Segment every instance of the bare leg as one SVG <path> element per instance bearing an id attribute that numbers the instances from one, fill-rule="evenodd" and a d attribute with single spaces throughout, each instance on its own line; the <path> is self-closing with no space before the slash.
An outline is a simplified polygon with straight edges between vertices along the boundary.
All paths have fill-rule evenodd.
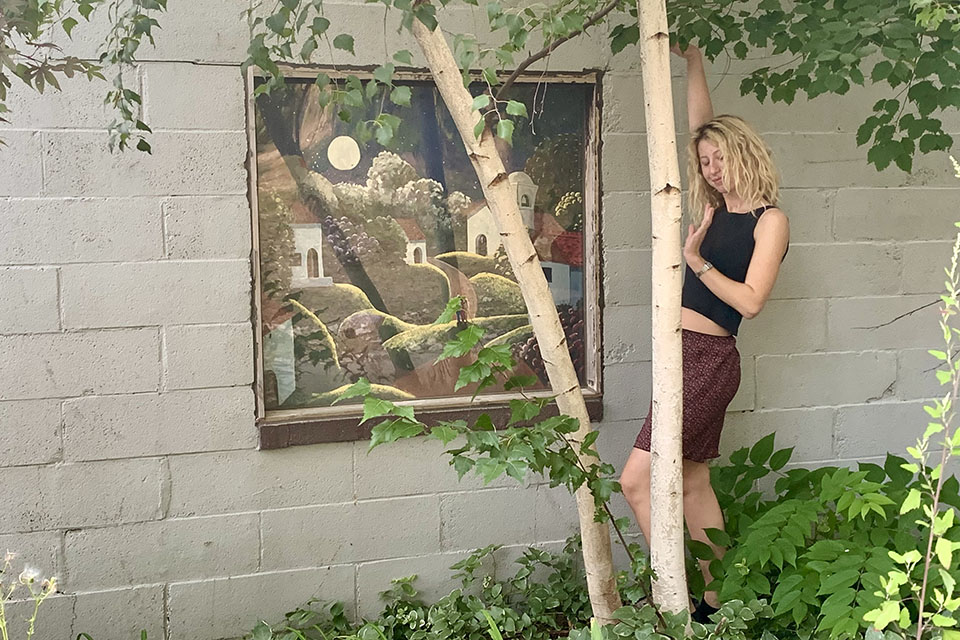
<path id="1" fill-rule="evenodd" d="M 632 510 L 646 542 L 649 547 L 650 539 L 650 452 L 641 449 L 633 448 L 621 474 L 620 482 L 624 496 Z"/>
<path id="2" fill-rule="evenodd" d="M 688 530 L 692 539 L 703 542 L 711 547 L 718 558 L 723 556 L 725 549 L 714 544 L 707 537 L 704 530 L 709 528 L 724 529 L 723 516 L 710 482 L 709 467 L 704 463 L 683 459 L 683 491 L 684 513 Z M 717 607 L 719 603 L 716 591 L 705 592 L 704 598 L 709 605 Z M 712 579 L 707 561 L 699 561 L 700 566 L 705 582 L 709 584 Z"/>

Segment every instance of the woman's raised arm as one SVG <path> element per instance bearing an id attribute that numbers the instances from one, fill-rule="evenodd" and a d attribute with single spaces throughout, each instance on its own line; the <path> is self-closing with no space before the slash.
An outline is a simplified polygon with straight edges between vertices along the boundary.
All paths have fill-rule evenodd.
<path id="1" fill-rule="evenodd" d="M 690 132 L 713 119 L 714 113 L 705 74 L 702 55 L 699 49 L 691 43 L 685 51 L 681 51 L 677 45 L 672 48 L 673 52 L 687 60 L 687 108 Z"/>

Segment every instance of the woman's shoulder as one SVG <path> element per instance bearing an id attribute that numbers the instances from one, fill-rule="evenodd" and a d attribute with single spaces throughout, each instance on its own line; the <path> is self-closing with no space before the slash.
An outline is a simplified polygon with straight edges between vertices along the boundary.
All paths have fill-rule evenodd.
<path id="1" fill-rule="evenodd" d="M 758 217 L 757 226 L 777 227 L 789 225 L 789 220 L 787 215 L 781 208 L 774 206 L 765 207 Z"/>

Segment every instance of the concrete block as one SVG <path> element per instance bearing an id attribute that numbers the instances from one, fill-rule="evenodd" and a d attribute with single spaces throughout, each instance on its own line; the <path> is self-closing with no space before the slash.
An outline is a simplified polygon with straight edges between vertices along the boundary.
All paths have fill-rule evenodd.
<path id="1" fill-rule="evenodd" d="M 354 446 L 354 478 L 356 498 L 361 499 L 453 492 L 490 487 L 515 487 L 518 481 L 508 477 L 496 479 L 488 485 L 484 485 L 482 479 L 471 472 L 458 480 L 457 473 L 449 463 L 451 457 L 444 453 L 446 447 L 437 441 L 423 438 L 400 440 L 368 451 L 369 441 L 357 441 Z"/>
<path id="2" fill-rule="evenodd" d="M 241 387 L 165 393 L 78 398 L 64 402 L 64 457 L 68 460 L 90 460 L 238 449 L 254 449 L 257 435 L 254 425 L 254 397 L 251 389 Z"/>
<path id="3" fill-rule="evenodd" d="M 77 591 L 194 579 L 246 574 L 257 570 L 260 551 L 259 532 L 259 513 L 245 513 L 236 515 L 168 520 L 114 527 L 68 531 L 65 538 L 65 561 L 69 579 L 68 590 Z"/>
<path id="4" fill-rule="evenodd" d="M 636 438 L 642 427 L 646 414 L 645 410 L 643 415 L 631 420 L 621 421 L 611 421 L 605 420 L 600 424 L 595 426 L 600 432 L 596 447 L 601 459 L 613 465 L 618 471 L 622 470 L 633 448 Z"/>
<path id="5" fill-rule="evenodd" d="M 63 640 L 76 637 L 71 635 L 74 603 L 74 597 L 60 594 L 55 594 L 45 599 L 36 621 L 33 638 L 37 640 Z M 20 599 L 6 603 L 5 610 L 8 622 L 7 632 L 9 638 L 28 638 L 28 620 L 32 616 L 35 604 L 32 599 L 23 600 Z M 19 592 L 16 597 L 21 597 L 24 592 Z"/>
<path id="6" fill-rule="evenodd" d="M 771 299 L 782 299 L 888 295 L 899 293 L 900 263 L 901 257 L 899 248 L 895 245 L 881 244 L 838 244 L 792 245 L 781 269 Z"/>
<path id="7" fill-rule="evenodd" d="M 649 362 L 651 358 L 651 340 L 652 318 L 650 305 L 609 307 L 604 310 L 603 331 L 604 361 L 605 365 L 639 362 Z"/>
<path id="8" fill-rule="evenodd" d="M 639 73 L 606 73 L 602 78 L 603 101 L 602 128 L 604 135 L 611 133 L 644 133 L 646 129 L 645 122 L 642 77 Z"/>
<path id="9" fill-rule="evenodd" d="M 169 460 L 172 481 L 168 515 L 177 517 L 272 509 L 303 505 L 336 503 L 353 499 L 352 443 L 336 443 L 313 446 L 303 446 L 277 451 L 242 451 L 176 456 Z"/>
<path id="10" fill-rule="evenodd" d="M 156 259 L 162 257 L 162 238 L 159 201 L 149 198 L 89 199 L 13 199 L 0 202 L 0 208 L 3 212 L 1 224 L 6 240 L 0 244 L 0 264 L 62 264 L 76 262 L 131 261 Z"/>
<path id="11" fill-rule="evenodd" d="M 246 261 L 232 260 L 227 261 L 175 262 L 153 262 L 149 263 L 70 265 L 63 267 L 61 282 L 64 325 L 69 328 L 107 327 L 226 322 L 240 322 L 248 319 L 250 314 L 250 280 L 249 265 Z"/>
<path id="12" fill-rule="evenodd" d="M 107 148 L 106 134 L 99 132 L 56 132 L 44 134 L 43 160 L 45 171 L 44 194 L 50 196 L 144 196 L 241 194 L 247 191 L 247 178 L 244 169 L 247 141 L 245 132 L 156 132 L 148 135 L 153 149 L 152 155 L 141 153 L 111 154 Z M 81 156 L 85 162 L 76 162 Z M 15 193 L 9 195 L 36 195 Z"/>
<path id="13" fill-rule="evenodd" d="M 471 550 L 491 544 L 530 544 L 535 539 L 534 514 L 536 499 L 536 488 L 524 489 L 492 489 L 474 492 L 447 494 L 440 497 L 441 545 L 442 550 Z"/>
<path id="14" fill-rule="evenodd" d="M 602 143 L 601 180 L 604 192 L 649 190 L 650 186 L 649 168 L 647 162 L 647 150 L 645 136 L 637 134 L 617 134 L 611 133 L 604 136 Z"/>
<path id="15" fill-rule="evenodd" d="M 643 420 L 646 416 L 650 406 L 652 387 L 651 370 L 649 361 L 625 364 L 611 365 L 604 367 L 604 422 L 610 421 Z"/>
<path id="16" fill-rule="evenodd" d="M 815 408 L 813 409 L 769 410 L 727 413 L 720 448 L 722 458 L 727 459 L 731 453 L 743 447 L 752 447 L 757 441 L 771 433 L 776 433 L 775 442 L 776 450 L 791 447 L 795 447 L 790 461 L 799 462 L 826 460 L 832 458 L 834 408 Z"/>
<path id="17" fill-rule="evenodd" d="M 576 498 L 570 494 L 566 487 L 557 487 L 551 488 L 547 485 L 539 485 L 536 489 L 534 520 L 534 534 L 532 540 L 541 541 L 562 541 L 574 534 L 579 532 L 579 521 Z"/>
<path id="18" fill-rule="evenodd" d="M 0 535 L 0 553 L 13 552 L 16 556 L 11 565 L 15 576 L 27 565 L 38 568 L 44 576 L 63 576 L 63 570 L 58 557 L 61 545 L 61 533 L 54 531 L 45 531 L 33 533 L 19 533 Z"/>
<path id="19" fill-rule="evenodd" d="M 870 240 L 889 241 L 950 240 L 955 234 L 954 222 L 959 218 L 954 204 L 960 196 L 960 189 L 902 188 L 883 189 L 842 189 L 837 196 L 835 210 L 835 238 L 840 241 Z"/>
<path id="20" fill-rule="evenodd" d="M 283 621 L 285 613 L 314 599 L 321 601 L 345 601 L 350 612 L 355 595 L 354 566 L 340 566 L 334 567 L 305 569 L 293 571 L 261 573 L 238 577 L 173 583 L 169 586 L 167 609 L 168 622 L 167 640 L 217 640 L 240 637 L 249 633 L 260 619 L 275 623 Z"/>
<path id="21" fill-rule="evenodd" d="M 251 233 L 250 208 L 246 197 L 230 196 L 226 197 L 187 197 L 166 199 L 163 204 L 167 253 L 171 259 L 249 259 L 251 252 Z"/>
<path id="22" fill-rule="evenodd" d="M 896 380 L 896 354 L 892 352 L 866 352 L 858 353 L 837 353 L 757 356 L 757 406 L 762 409 L 811 407 L 858 403 L 879 399 L 891 392 Z"/>
<path id="23" fill-rule="evenodd" d="M 161 516 L 161 463 L 155 459 L 132 460 L 58 465 L 53 467 L 24 467 L 0 469 L 0 480 L 5 489 L 0 498 L 0 531 L 7 532 L 19 531 L 24 532 L 63 528 L 115 525 L 155 520 Z"/>
<path id="24" fill-rule="evenodd" d="M 947 370 L 945 364 L 932 356 L 926 348 L 920 349 L 905 349 L 898 352 L 898 372 L 896 390 L 898 398 L 905 400 L 930 400 L 936 398 L 942 398 L 948 391 L 949 387 L 940 385 L 935 373 L 937 369 Z"/>
<path id="25" fill-rule="evenodd" d="M 170 326 L 165 328 L 165 389 L 179 389 L 248 385 L 252 384 L 254 372 L 253 332 L 249 323 L 234 324 Z"/>
<path id="26" fill-rule="evenodd" d="M 948 279 L 944 270 L 950 266 L 953 247 L 953 242 L 917 242 L 902 244 L 903 261 L 901 285 L 901 291 L 906 294 L 939 294 L 946 291 L 945 281 Z"/>
<path id="27" fill-rule="evenodd" d="M 781 190 L 779 206 L 788 216 L 790 228 L 790 242 L 795 243 L 810 243 L 833 242 L 833 219 L 835 202 L 837 191 L 821 189 L 800 189 L 786 188 Z"/>
<path id="28" fill-rule="evenodd" d="M 605 251 L 614 250 L 649 249 L 651 245 L 651 229 L 649 192 L 643 191 L 604 192 L 602 199 L 601 225 L 602 229 L 602 244 Z"/>
<path id="29" fill-rule="evenodd" d="M 462 560 L 468 555 L 464 552 L 424 555 L 411 558 L 403 558 L 361 563 L 357 567 L 357 600 L 360 616 L 369 619 L 377 617 L 383 609 L 384 603 L 379 594 L 390 589 L 392 580 L 399 578 L 417 575 L 413 586 L 425 602 L 434 602 L 447 595 L 454 589 L 460 587 L 460 582 L 454 578 L 450 566 Z"/>
<path id="30" fill-rule="evenodd" d="M 756 391 L 756 366 L 754 356 L 741 356 L 741 381 L 737 392 L 728 407 L 728 411 L 749 411 L 755 409 Z"/>
<path id="31" fill-rule="evenodd" d="M 26 336 L 0 336 L 0 362 L 16 363 L 17 367 L 0 367 L 0 400 L 65 397 L 94 393 L 114 393 L 156 391 L 159 379 L 159 341 L 156 329 L 127 330 L 30 335 Z"/>
<path id="32" fill-rule="evenodd" d="M 642 250 L 605 251 L 603 273 L 603 286 L 605 305 L 608 309 L 614 306 L 651 305 L 651 251 Z"/>
<path id="33" fill-rule="evenodd" d="M 737 346 L 741 353 L 746 355 L 804 353 L 824 350 L 827 344 L 827 301 L 822 299 L 795 299 L 793 300 L 769 300 L 760 314 L 753 319 L 743 321 L 737 339 Z"/>
<path id="34" fill-rule="evenodd" d="M 885 402 L 875 404 L 847 406 L 838 408 L 836 421 L 834 452 L 837 458 L 859 458 L 884 455 L 888 452 L 904 457 L 906 447 L 915 445 L 929 421 L 929 416 L 922 410 L 922 403 L 916 402 L 907 403 Z"/>
<path id="35" fill-rule="evenodd" d="M 891 349 L 910 347 L 925 347 L 934 348 L 942 345 L 942 333 L 938 325 L 939 311 L 937 305 L 924 306 L 936 301 L 932 296 L 895 296 L 891 297 L 836 299 L 828 301 L 828 347 L 834 350 Z"/>
<path id="36" fill-rule="evenodd" d="M 86 633 L 96 640 L 132 640 L 140 637 L 141 630 L 146 630 L 148 638 L 162 639 L 164 631 L 164 588 L 161 584 L 115 590 L 77 594 L 74 598 L 74 616 L 71 637 L 75 639 L 80 632 Z"/>
<path id="37" fill-rule="evenodd" d="M 440 520 L 439 499 L 436 495 L 365 501 L 332 505 L 266 511 L 262 515 L 262 565 L 265 570 L 320 566 L 435 553 L 440 549 Z"/>
<path id="38" fill-rule="evenodd" d="M 196 129 L 229 130 L 241 131 L 245 129 L 245 113 L 244 78 L 236 66 L 222 66 L 175 63 L 151 63 L 145 65 L 145 86 L 144 107 L 146 119 L 154 130 L 165 129 L 189 130 Z M 188 51 L 196 50 L 196 43 L 191 43 Z"/>
<path id="39" fill-rule="evenodd" d="M 156 47 L 144 42 L 137 56 L 142 59 L 160 60 L 239 63 L 245 59 L 250 37 L 246 19 L 243 13 L 250 5 L 244 0 L 211 0 L 200 5 L 186 4 L 179 6 L 170 6 L 168 10 L 157 16 L 161 29 L 155 32 Z M 109 23 L 106 9 L 93 12 L 90 23 L 82 21 L 72 33 L 73 39 L 68 39 L 65 34 L 57 34 L 55 41 L 66 53 L 84 58 L 96 59 L 98 50 L 109 32 Z M 203 90 L 199 87 L 186 87 L 195 90 Z"/>
<path id="40" fill-rule="evenodd" d="M 4 142 L 3 152 L 6 158 L 15 158 L 15 161 L 7 161 L 3 172 L 0 172 L 0 196 L 39 196 L 43 187 L 43 167 L 41 153 L 42 134 L 38 132 L 24 131 L 3 131 L 0 137 Z"/>
<path id="41" fill-rule="evenodd" d="M 889 97 L 881 87 L 868 84 L 866 87 L 854 86 L 845 95 L 825 94 L 810 100 L 800 91 L 791 104 L 767 100 L 761 105 L 752 94 L 741 96 L 739 88 L 742 80 L 747 74 L 726 69 L 725 57 L 713 65 L 714 73 L 709 80 L 711 95 L 716 113 L 732 113 L 743 117 L 762 135 L 787 131 L 795 133 L 855 133 L 867 114 L 864 109 L 850 107 L 854 105 L 872 105 L 879 99 Z M 751 51 L 751 59 L 742 61 L 733 59 L 733 64 L 749 74 L 751 64 L 756 68 L 755 52 Z M 777 65 L 761 52 L 756 53 L 764 59 L 763 64 Z"/>
<path id="42" fill-rule="evenodd" d="M 61 446 L 60 438 L 61 422 L 60 402 L 55 400 L 27 400 L 23 401 L 0 402 L 0 448 L 0 466 L 14 466 L 49 463 L 59 458 Z"/>
<path id="43" fill-rule="evenodd" d="M 914 160 L 914 171 L 909 175 L 892 165 L 880 173 L 866 161 L 868 146 L 857 147 L 854 133 L 768 133 L 763 137 L 773 151 L 775 161 L 786 185 L 793 187 L 817 188 L 846 187 L 856 188 L 875 187 L 938 186 L 955 187 L 956 178 L 952 174 L 952 168 L 939 157 L 919 156 Z"/>
<path id="44" fill-rule="evenodd" d="M 4 312 L 0 318 L 0 333 L 36 333 L 60 330 L 58 300 L 57 270 L 53 268 L 8 267 L 0 267 L 0 303 L 4 308 Z"/>
<path id="45" fill-rule="evenodd" d="M 6 103 L 11 112 L 8 118 L 11 122 L 6 124 L 0 124 L 0 129 L 14 128 L 35 130 L 64 128 L 105 130 L 114 117 L 113 113 L 104 105 L 104 98 L 113 85 L 100 81 L 89 81 L 81 75 L 68 79 L 58 75 L 62 91 L 48 90 L 42 94 L 30 89 L 18 87 L 9 92 Z M 77 34 L 84 28 L 78 24 Z M 135 70 L 130 76 L 136 76 Z"/>

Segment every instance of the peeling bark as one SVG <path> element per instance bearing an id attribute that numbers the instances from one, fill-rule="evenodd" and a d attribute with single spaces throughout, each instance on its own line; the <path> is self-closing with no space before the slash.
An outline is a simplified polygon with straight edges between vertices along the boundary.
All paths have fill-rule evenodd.
<path id="1" fill-rule="evenodd" d="M 486 127 L 478 141 L 472 130 L 480 115 L 472 107 L 473 98 L 462 82 L 459 70 L 448 44 L 439 30 L 433 31 L 415 19 L 412 31 L 427 61 L 441 95 L 456 125 L 481 184 L 487 204 L 494 216 L 508 257 L 521 289 L 530 317 L 530 323 L 539 342 L 551 387 L 557 395 L 556 402 L 561 413 L 576 418 L 581 427 L 570 439 L 575 442 L 583 442 L 591 427 L 578 379 L 568 351 L 563 348 L 565 336 L 540 263 L 522 220 L 515 196 L 511 191 L 502 159 L 495 146 L 493 133 Z M 612 613 L 621 606 L 612 559 L 609 526 L 594 521 L 595 508 L 592 493 L 583 485 L 576 494 L 588 587 L 594 615 L 603 622 L 612 622 Z M 583 465 L 588 466 L 596 462 L 593 457 L 582 456 Z"/>
<path id="2" fill-rule="evenodd" d="M 682 462 L 682 348 L 681 317 L 682 256 L 681 247 L 681 191 L 676 187 L 680 182 L 673 109 L 666 8 L 664 0 L 637 0 L 651 192 L 652 243 L 653 425 L 651 444 L 651 565 L 657 576 L 653 586 L 655 603 L 668 611 L 682 611 L 688 606 L 683 543 Z"/>

